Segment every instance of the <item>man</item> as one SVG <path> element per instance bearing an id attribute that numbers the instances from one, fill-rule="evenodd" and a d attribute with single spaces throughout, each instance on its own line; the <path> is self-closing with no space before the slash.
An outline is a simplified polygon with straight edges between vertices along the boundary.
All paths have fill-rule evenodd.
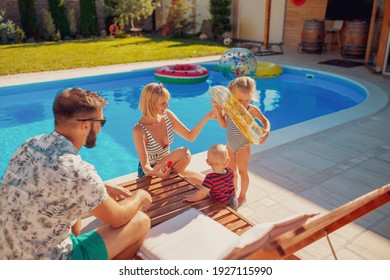
<path id="1" fill-rule="evenodd" d="M 123 188 L 105 185 L 93 166 L 83 161 L 77 151 L 83 146 L 90 148 L 95 147 L 97 135 L 106 121 L 103 115 L 103 108 L 107 105 L 107 101 L 96 93 L 73 87 L 64 91 L 57 95 L 53 107 L 55 122 L 55 129 L 52 133 L 35 137 L 26 141 L 14 154 L 4 175 L 0 191 L 0 259 L 128 259 L 134 257 L 150 228 L 150 218 L 140 210 L 145 210 L 151 205 L 151 197 L 146 191 L 130 192 Z M 88 212 L 104 222 L 104 225 L 91 232 L 78 236 L 80 215 Z"/>

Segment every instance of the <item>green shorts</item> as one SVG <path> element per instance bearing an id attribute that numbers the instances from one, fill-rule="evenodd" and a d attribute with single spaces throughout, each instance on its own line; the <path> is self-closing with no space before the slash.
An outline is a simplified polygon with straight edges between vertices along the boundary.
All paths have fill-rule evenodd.
<path id="1" fill-rule="evenodd" d="M 99 234 L 95 231 L 92 231 L 85 234 L 76 237 L 72 233 L 70 237 L 72 242 L 73 248 L 71 259 L 74 260 L 107 260 L 108 258 L 106 247 L 103 240 Z"/>

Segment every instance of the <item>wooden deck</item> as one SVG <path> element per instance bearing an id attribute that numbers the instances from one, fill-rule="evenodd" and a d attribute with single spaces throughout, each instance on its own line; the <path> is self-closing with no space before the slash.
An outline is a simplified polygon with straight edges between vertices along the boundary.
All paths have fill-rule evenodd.
<path id="1" fill-rule="evenodd" d="M 119 185 L 133 191 L 138 189 L 142 189 L 149 192 L 153 200 L 152 204 L 147 213 L 151 219 L 152 227 L 173 217 L 183 212 L 192 207 L 201 211 L 230 230 L 239 235 L 240 235 L 254 225 L 251 222 L 234 210 L 221 203 L 217 203 L 208 198 L 197 202 L 187 203 L 189 202 L 183 202 L 183 197 L 193 193 L 197 190 L 195 186 L 179 175 L 172 173 L 170 177 L 165 179 L 145 177 L 141 179 L 136 179 Z"/>

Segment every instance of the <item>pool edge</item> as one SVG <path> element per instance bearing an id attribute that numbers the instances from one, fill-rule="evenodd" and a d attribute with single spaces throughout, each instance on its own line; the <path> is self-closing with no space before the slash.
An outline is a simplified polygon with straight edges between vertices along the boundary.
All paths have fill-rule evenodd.
<path id="1" fill-rule="evenodd" d="M 389 98 L 383 89 L 373 83 L 354 77 L 343 74 L 339 74 L 303 67 L 302 68 L 288 65 L 280 64 L 284 67 L 336 76 L 357 83 L 366 89 L 368 93 L 367 99 L 358 105 L 338 112 L 323 116 L 281 129 L 272 132 L 264 145 L 252 145 L 251 154 L 265 151 L 288 143 L 341 125 L 356 120 L 369 116 L 383 109 L 389 103 Z M 0 82 L 3 87 L 29 83 L 49 82 L 50 81 L 84 77 L 99 75 L 110 74 L 161 66 L 169 64 L 180 63 L 184 61 L 188 63 L 203 63 L 207 62 L 218 61 L 220 57 L 219 55 L 206 57 L 146 62 L 136 63 L 97 67 L 93 68 L 85 68 L 45 72 L 0 76 Z M 209 166 L 205 162 L 206 152 L 201 152 L 193 155 L 189 168 L 202 172 L 209 170 Z M 109 182 L 120 183 L 137 177 L 137 173 L 133 172 L 122 176 L 106 180 L 105 182 Z"/>

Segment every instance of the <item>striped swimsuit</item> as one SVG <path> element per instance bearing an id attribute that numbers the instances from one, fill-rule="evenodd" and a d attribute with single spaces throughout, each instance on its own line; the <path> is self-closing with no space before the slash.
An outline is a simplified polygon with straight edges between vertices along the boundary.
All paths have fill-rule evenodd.
<path id="1" fill-rule="evenodd" d="M 135 126 L 139 125 L 143 128 L 147 136 L 148 142 L 146 145 L 146 148 L 150 165 L 154 165 L 155 164 L 165 156 L 169 154 L 170 152 L 170 146 L 172 143 L 174 139 L 174 132 L 171 121 L 170 120 L 167 114 L 164 115 L 164 120 L 165 122 L 168 135 L 168 140 L 169 144 L 164 148 L 155 140 L 147 128 L 143 124 L 139 123 L 138 122 Z"/>
<path id="2" fill-rule="evenodd" d="M 240 148 L 241 148 L 250 143 L 249 141 L 241 132 L 230 117 L 227 114 L 227 145 L 229 145 L 232 149 L 235 154 Z"/>

